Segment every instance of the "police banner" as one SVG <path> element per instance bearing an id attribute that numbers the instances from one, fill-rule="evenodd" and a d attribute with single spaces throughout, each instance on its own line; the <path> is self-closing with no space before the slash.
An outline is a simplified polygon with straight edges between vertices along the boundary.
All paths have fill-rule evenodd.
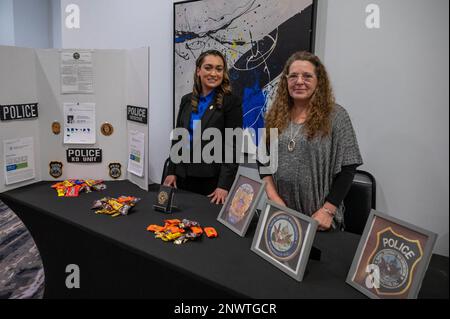
<path id="1" fill-rule="evenodd" d="M 26 104 L 22 104 L 4 105 L 0 105 L 0 120 L 5 121 L 17 120 L 34 118 L 38 118 L 38 103 L 30 103 Z"/>
<path id="2" fill-rule="evenodd" d="M 127 105 L 127 120 L 145 124 L 147 124 L 148 121 L 147 116 L 147 108 L 139 107 L 137 106 Z"/>
<path id="3" fill-rule="evenodd" d="M 67 158 L 67 162 L 70 163 L 101 163 L 102 161 L 102 150 L 98 148 L 69 148 L 66 152 Z"/>

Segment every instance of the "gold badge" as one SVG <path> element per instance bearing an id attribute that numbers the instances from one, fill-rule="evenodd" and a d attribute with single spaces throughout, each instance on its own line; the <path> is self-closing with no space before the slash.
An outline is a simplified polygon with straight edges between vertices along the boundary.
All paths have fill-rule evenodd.
<path id="1" fill-rule="evenodd" d="M 61 127 L 59 122 L 55 121 L 52 124 L 52 132 L 56 135 L 60 134 L 60 129 Z"/>
<path id="2" fill-rule="evenodd" d="M 108 136 L 112 135 L 114 130 L 112 125 L 110 123 L 106 122 L 101 125 L 101 133 L 106 136 Z"/>
<path id="3" fill-rule="evenodd" d="M 165 191 L 161 191 L 158 195 L 158 203 L 162 205 L 165 204 L 168 199 L 168 195 Z"/>

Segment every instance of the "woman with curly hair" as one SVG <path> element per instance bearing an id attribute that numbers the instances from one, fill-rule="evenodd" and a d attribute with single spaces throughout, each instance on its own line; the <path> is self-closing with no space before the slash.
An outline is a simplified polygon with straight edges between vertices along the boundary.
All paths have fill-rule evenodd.
<path id="1" fill-rule="evenodd" d="M 296 52 L 288 59 L 283 70 L 274 101 L 266 116 L 266 133 L 271 128 L 277 128 L 279 136 L 278 143 L 278 169 L 274 174 L 261 176 L 267 183 L 266 191 L 269 199 L 307 215 L 312 216 L 319 224 L 319 230 L 340 229 L 344 227 L 343 201 L 351 185 L 357 167 L 362 164 L 362 160 L 355 133 L 348 114 L 344 108 L 335 102 L 330 82 L 325 68 L 318 57 L 308 52 Z"/>
<path id="2" fill-rule="evenodd" d="M 242 108 L 240 99 L 232 95 L 226 60 L 222 53 L 216 50 L 209 50 L 202 53 L 197 59 L 194 74 L 194 83 L 192 92 L 182 97 L 178 114 L 176 127 L 188 129 L 190 138 L 190 162 L 175 163 L 170 159 L 168 174 L 164 181 L 164 185 L 180 188 L 204 195 L 208 195 L 213 203 L 223 204 L 233 183 L 238 167 L 238 163 L 224 163 L 226 161 L 207 163 L 202 159 L 199 163 L 193 161 L 193 152 L 195 143 L 201 144 L 201 151 L 207 142 L 194 140 L 194 136 L 201 136 L 207 128 L 217 128 L 225 137 L 225 128 L 242 128 Z M 222 145 L 222 154 L 225 154 L 225 145 Z M 174 140 L 172 146 L 179 141 Z M 197 129 L 200 134 L 196 134 Z M 233 150 L 237 146 L 233 145 Z"/>

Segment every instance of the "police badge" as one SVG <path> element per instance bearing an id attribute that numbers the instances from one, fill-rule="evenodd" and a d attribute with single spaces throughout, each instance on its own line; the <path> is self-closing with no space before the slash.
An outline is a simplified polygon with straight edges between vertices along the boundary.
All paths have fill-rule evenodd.
<path id="1" fill-rule="evenodd" d="M 425 272 L 431 257 L 431 253 L 437 236 L 433 233 L 394 218 L 372 210 L 367 223 L 347 278 L 348 283 L 372 298 L 416 298 Z"/>
<path id="2" fill-rule="evenodd" d="M 111 163 L 108 165 L 109 169 L 109 173 L 110 177 L 114 179 L 118 179 L 121 175 L 121 164 L 119 163 Z"/>
<path id="3" fill-rule="evenodd" d="M 167 213 L 171 213 L 172 211 L 173 206 L 174 190 L 172 187 L 161 185 L 158 193 L 157 194 L 156 201 L 154 205 L 153 206 L 155 210 Z"/>
<path id="4" fill-rule="evenodd" d="M 57 178 L 61 176 L 62 174 L 62 169 L 63 165 L 61 162 L 55 161 L 53 161 L 49 163 L 49 173 L 51 177 Z"/>
<path id="5" fill-rule="evenodd" d="M 257 228 L 252 244 L 251 250 L 274 265 L 281 270 L 298 281 L 302 281 L 317 228 L 318 223 L 310 217 L 295 211 L 289 208 L 281 206 L 271 201 L 267 201 L 266 207 L 264 211 L 260 216 Z"/>
<path id="6" fill-rule="evenodd" d="M 239 172 L 236 177 L 225 202 L 218 216 L 217 220 L 225 225 L 240 236 L 244 236 L 254 215 L 256 207 L 259 202 L 265 187 L 265 181 L 257 181 Z"/>

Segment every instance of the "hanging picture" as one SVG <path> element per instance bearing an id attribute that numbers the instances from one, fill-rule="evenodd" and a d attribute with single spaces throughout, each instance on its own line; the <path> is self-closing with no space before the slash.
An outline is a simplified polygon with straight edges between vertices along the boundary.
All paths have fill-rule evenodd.
<path id="1" fill-rule="evenodd" d="M 182 96 L 192 91 L 195 62 L 199 55 L 204 51 L 215 49 L 223 53 L 228 64 L 233 93 L 242 98 L 243 116 L 243 124 L 245 128 L 255 129 L 254 142 L 258 144 L 258 128 L 264 127 L 264 115 L 268 108 L 274 95 L 284 64 L 292 53 L 302 50 L 313 51 L 315 11 L 315 1 L 311 0 L 209 0 L 174 2 L 174 124 Z"/>

